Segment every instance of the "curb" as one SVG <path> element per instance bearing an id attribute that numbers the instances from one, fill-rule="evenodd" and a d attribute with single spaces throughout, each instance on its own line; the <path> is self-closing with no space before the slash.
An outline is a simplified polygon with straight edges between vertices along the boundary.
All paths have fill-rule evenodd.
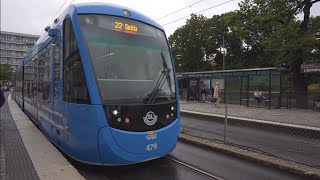
<path id="1" fill-rule="evenodd" d="M 193 144 L 225 153 L 244 159 L 256 162 L 264 165 L 269 166 L 275 167 L 289 172 L 292 173 L 301 175 L 308 178 L 320 179 L 320 169 L 318 168 L 313 167 L 301 164 L 288 160 L 281 159 L 276 157 L 270 156 L 263 154 L 258 153 L 243 149 L 233 146 L 221 143 L 210 141 L 206 139 L 195 137 L 193 137 L 189 135 L 184 133 L 180 133 L 179 138 L 180 140 Z"/>
<path id="2" fill-rule="evenodd" d="M 259 128 L 263 128 L 264 130 L 268 129 L 274 131 L 283 131 L 285 128 L 288 132 L 292 131 L 296 134 L 298 135 L 312 137 L 312 138 L 316 137 L 320 137 L 320 128 L 316 127 L 299 125 L 286 123 L 275 122 L 263 120 L 259 120 L 246 118 L 232 116 L 228 116 L 228 124 L 233 124 L 239 126 L 239 122 L 241 122 L 241 126 L 245 126 Z M 199 119 L 199 116 L 205 119 L 216 121 L 224 123 L 224 119 L 225 117 L 224 115 L 205 113 L 193 111 L 181 110 L 180 111 L 181 116 L 198 117 Z"/>
<path id="3" fill-rule="evenodd" d="M 63 180 L 76 179 L 85 179 L 80 174 L 69 162 L 40 131 L 24 113 L 12 98 L 11 99 L 11 93 L 8 97 L 8 103 L 11 114 L 14 122 L 17 128 L 29 156 L 32 162 L 37 174 L 40 179 L 59 179 Z"/>

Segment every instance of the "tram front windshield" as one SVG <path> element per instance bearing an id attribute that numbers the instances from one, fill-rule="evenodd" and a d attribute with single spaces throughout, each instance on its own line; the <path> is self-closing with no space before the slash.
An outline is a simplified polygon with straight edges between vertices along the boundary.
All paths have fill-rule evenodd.
<path id="1" fill-rule="evenodd" d="M 164 32 L 152 26 L 136 21 L 119 17 L 103 15 L 79 15 L 81 30 L 89 52 L 91 61 L 102 99 L 104 104 L 125 103 L 161 103 L 175 100 L 175 85 L 171 58 Z"/>

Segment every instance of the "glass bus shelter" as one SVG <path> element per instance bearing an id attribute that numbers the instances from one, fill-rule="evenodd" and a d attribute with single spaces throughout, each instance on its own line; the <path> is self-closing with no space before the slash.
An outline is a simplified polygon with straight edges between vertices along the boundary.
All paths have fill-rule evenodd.
<path id="1" fill-rule="evenodd" d="M 180 98 L 186 101 L 200 101 L 201 88 L 205 88 L 206 96 L 211 96 L 212 90 L 216 82 L 219 82 L 222 90 L 224 92 L 222 96 L 222 102 L 232 104 L 244 105 L 248 107 L 255 106 L 270 108 L 281 108 L 281 74 L 285 69 L 281 67 L 270 67 L 268 68 L 242 69 L 232 70 L 215 71 L 193 72 L 188 72 L 177 74 Z M 257 103 L 254 97 L 254 91 L 259 90 L 264 98 L 262 102 L 258 104 Z"/>

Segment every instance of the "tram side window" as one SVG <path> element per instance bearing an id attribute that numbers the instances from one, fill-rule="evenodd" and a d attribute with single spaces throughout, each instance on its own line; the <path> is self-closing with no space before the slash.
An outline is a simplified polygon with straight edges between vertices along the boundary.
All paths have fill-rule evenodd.
<path id="1" fill-rule="evenodd" d="M 24 68 L 24 74 L 23 87 L 24 97 L 27 97 L 28 95 L 28 86 L 27 88 L 28 84 L 27 82 L 28 75 L 27 77 L 28 66 L 25 65 Z"/>
<path id="2" fill-rule="evenodd" d="M 21 87 L 22 87 L 21 83 L 22 77 L 21 79 L 22 75 L 21 77 L 22 71 L 20 66 L 17 70 L 16 75 L 15 84 L 15 88 L 16 96 L 21 97 Z"/>
<path id="3" fill-rule="evenodd" d="M 29 74 L 28 74 L 30 78 L 29 85 L 30 85 L 29 88 L 29 97 L 32 98 L 33 98 L 34 94 L 33 90 L 34 78 L 33 69 L 34 71 L 33 64 L 33 59 L 29 65 Z"/>
<path id="4" fill-rule="evenodd" d="M 24 77 L 25 75 L 24 84 L 24 89 L 25 97 L 27 98 L 31 98 L 32 96 L 32 73 L 31 75 L 32 71 L 31 72 L 32 68 L 30 62 L 29 64 L 26 64 L 25 66 Z"/>
<path id="5" fill-rule="evenodd" d="M 39 74 L 39 80 L 38 89 L 41 94 L 40 98 L 42 102 L 49 103 L 50 101 L 49 95 L 50 91 L 50 63 L 49 48 L 46 48 L 43 53 L 42 52 L 39 56 L 38 66 L 39 66 L 38 70 Z"/>
<path id="6" fill-rule="evenodd" d="M 37 84 L 37 65 L 36 63 L 37 59 L 33 59 L 31 63 L 31 80 L 32 78 L 31 82 L 32 86 L 31 84 L 31 95 L 32 97 L 36 97 L 37 93 L 37 88 L 36 90 Z"/>
<path id="7" fill-rule="evenodd" d="M 63 69 L 63 100 L 67 102 L 76 103 L 83 103 L 87 104 L 90 102 L 89 97 L 86 81 L 84 77 L 82 65 L 74 31 L 70 19 L 65 19 L 63 27 L 64 33 L 63 37 L 64 47 L 63 53 L 64 58 Z"/>
<path id="8" fill-rule="evenodd" d="M 58 96 L 58 83 L 60 76 L 59 78 L 60 72 L 60 65 L 59 52 L 60 54 L 59 49 L 60 47 L 56 45 L 56 46 L 53 47 L 53 51 L 54 65 L 53 71 L 54 71 L 54 98 L 57 98 Z"/>

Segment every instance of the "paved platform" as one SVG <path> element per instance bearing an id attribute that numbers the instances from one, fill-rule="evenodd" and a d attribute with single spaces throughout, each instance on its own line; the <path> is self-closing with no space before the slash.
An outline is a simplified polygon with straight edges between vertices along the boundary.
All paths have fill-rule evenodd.
<path id="1" fill-rule="evenodd" d="M 11 179 L 39 179 L 35 169 L 26 149 L 23 143 L 22 139 L 16 126 L 13 120 L 13 118 L 10 112 L 8 103 L 8 99 L 6 99 L 6 103 L 0 110 L 1 137 L 1 180 L 6 179 L 10 180 Z"/>
<path id="2" fill-rule="evenodd" d="M 13 179 L 66 179 L 84 179 L 78 172 L 65 158 L 44 136 L 20 109 L 14 100 L 11 99 L 11 95 L 9 95 L 5 105 L 0 109 L 1 129 L 1 180 L 6 179 L 10 180 Z"/>
<path id="3" fill-rule="evenodd" d="M 264 108 L 250 107 L 228 104 L 228 116 L 231 116 L 241 118 L 246 118 L 254 120 L 262 121 L 266 121 L 278 123 L 283 123 L 295 125 L 300 125 L 309 127 L 320 128 L 320 112 L 315 111 L 306 109 L 307 110 L 301 109 L 271 109 L 269 110 Z M 195 101 L 190 101 L 188 102 L 184 101 L 180 101 L 180 107 L 181 111 L 189 111 L 202 113 L 206 113 L 218 116 L 224 116 L 225 112 L 225 104 L 220 104 L 220 107 L 216 107 L 213 103 L 203 103 Z"/>

